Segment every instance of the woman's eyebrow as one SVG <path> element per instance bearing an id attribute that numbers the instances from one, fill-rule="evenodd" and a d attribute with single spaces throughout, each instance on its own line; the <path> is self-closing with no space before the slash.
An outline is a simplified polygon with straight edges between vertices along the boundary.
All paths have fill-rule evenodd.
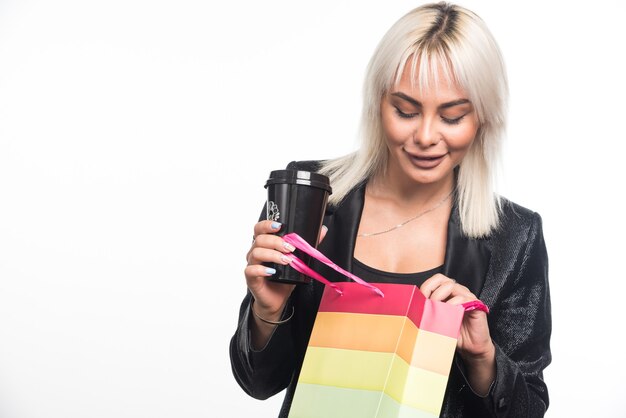
<path id="1" fill-rule="evenodd" d="M 444 103 L 439 106 L 438 105 L 438 109 L 444 109 L 460 105 L 465 104 L 472 103 L 467 99 L 460 99 L 445 103 Z"/>
<path id="2" fill-rule="evenodd" d="M 401 92 L 395 92 L 390 95 L 397 97 L 406 101 L 418 107 L 422 107 L 423 106 L 421 102 Z M 445 109 L 459 105 L 471 103 L 468 99 L 460 99 L 444 103 L 438 106 L 438 109 Z"/>
<path id="3" fill-rule="evenodd" d="M 391 95 L 397 97 L 406 101 L 416 106 L 417 107 L 422 107 L 422 103 L 417 100 L 401 92 L 393 92 L 395 93 L 391 93 Z"/>

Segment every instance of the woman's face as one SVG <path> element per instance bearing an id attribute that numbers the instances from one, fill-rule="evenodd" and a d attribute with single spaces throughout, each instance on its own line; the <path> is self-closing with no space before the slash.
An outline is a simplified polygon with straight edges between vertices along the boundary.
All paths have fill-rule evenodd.
<path id="1" fill-rule="evenodd" d="M 386 94 L 381 103 L 381 112 L 382 124 L 389 153 L 388 173 L 399 179 L 408 179 L 420 184 L 433 184 L 450 180 L 453 175 L 453 170 L 461 161 L 474 141 L 479 125 L 474 109 L 465 92 L 457 86 L 449 86 L 446 81 L 440 82 L 437 88 L 427 88 L 420 92 L 419 84 L 411 86 L 410 69 L 406 68 L 399 84 Z"/>

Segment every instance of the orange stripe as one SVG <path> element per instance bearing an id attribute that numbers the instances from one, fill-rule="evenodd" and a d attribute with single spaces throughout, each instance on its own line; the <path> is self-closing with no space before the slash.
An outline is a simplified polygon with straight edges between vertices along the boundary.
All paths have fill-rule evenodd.
<path id="1" fill-rule="evenodd" d="M 444 375 L 448 375 L 456 344 L 456 339 L 427 331 L 419 330 L 413 322 L 402 316 L 327 312 L 319 312 L 317 316 L 308 346 L 379 352 L 395 353 L 412 366 Z"/>
<path id="2" fill-rule="evenodd" d="M 327 312 L 318 312 L 308 346 L 325 347 L 330 347 L 344 349 L 383 352 L 395 352 L 404 322 L 408 321 L 406 317 L 398 316 Z"/>

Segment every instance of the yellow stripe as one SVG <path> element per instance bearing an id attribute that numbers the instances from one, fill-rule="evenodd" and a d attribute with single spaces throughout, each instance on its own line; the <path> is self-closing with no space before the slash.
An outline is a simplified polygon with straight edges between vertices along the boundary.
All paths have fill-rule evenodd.
<path id="1" fill-rule="evenodd" d="M 394 354 L 390 353 L 385 353 L 316 347 L 308 347 L 301 372 L 299 378 L 299 382 L 348 388 L 383 391 Z"/>
<path id="2" fill-rule="evenodd" d="M 391 397 L 400 403 L 406 405 L 438 415 L 440 411 L 447 383 L 448 377 L 425 370 L 414 367 L 410 367 L 404 360 L 399 357 L 395 356 L 384 392 Z"/>
<path id="3" fill-rule="evenodd" d="M 400 403 L 438 415 L 442 403 L 448 377 L 425 370 L 409 366 L 403 359 L 392 353 L 385 353 L 345 350 L 329 348 L 309 347 L 306 354 L 302 370 L 299 379 L 299 383 L 303 383 L 383 392 Z"/>

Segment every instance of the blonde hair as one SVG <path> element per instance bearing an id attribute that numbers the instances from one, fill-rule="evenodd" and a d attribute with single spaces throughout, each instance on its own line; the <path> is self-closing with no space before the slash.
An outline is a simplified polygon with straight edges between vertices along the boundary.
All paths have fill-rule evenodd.
<path id="1" fill-rule="evenodd" d="M 382 38 L 367 67 L 363 95 L 364 102 L 360 130 L 362 144 L 359 150 L 346 156 L 323 163 L 320 172 L 330 177 L 333 190 L 329 203 L 336 206 L 356 186 L 371 176 L 385 171 L 388 155 L 381 123 L 380 105 L 384 94 L 400 81 L 406 64 L 411 61 L 411 78 L 419 83 L 421 89 L 437 84 L 439 75 L 443 76 L 448 83 L 460 86 L 473 104 L 479 121 L 479 129 L 473 144 L 458 167 L 456 188 L 462 231 L 469 237 L 483 237 L 498 226 L 501 201 L 494 192 L 494 172 L 499 160 L 500 145 L 505 129 L 508 92 L 506 72 L 499 48 L 484 22 L 474 13 L 461 7 L 442 2 L 418 7 L 399 19 Z"/>

